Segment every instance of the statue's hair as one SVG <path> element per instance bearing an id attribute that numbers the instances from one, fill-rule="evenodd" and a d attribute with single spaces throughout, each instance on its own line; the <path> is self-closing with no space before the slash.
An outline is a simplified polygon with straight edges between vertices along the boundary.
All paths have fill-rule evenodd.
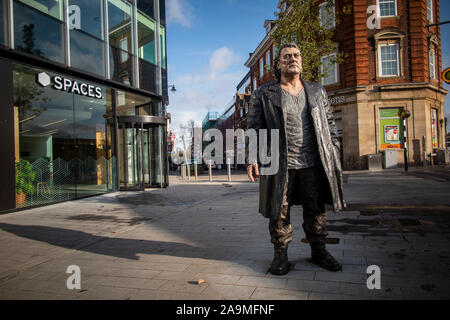
<path id="1" fill-rule="evenodd" d="M 296 43 L 292 42 L 291 43 L 287 43 L 282 45 L 278 50 L 275 56 L 273 69 L 274 71 L 274 75 L 277 82 L 280 82 L 281 76 L 281 71 L 278 67 L 278 62 L 279 62 L 281 57 L 281 53 L 282 49 L 287 48 L 297 48 L 300 52 L 300 48 L 299 48 Z"/>

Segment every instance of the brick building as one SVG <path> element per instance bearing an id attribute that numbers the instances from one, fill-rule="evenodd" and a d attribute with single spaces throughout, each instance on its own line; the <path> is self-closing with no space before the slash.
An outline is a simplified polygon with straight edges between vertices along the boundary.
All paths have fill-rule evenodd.
<path id="1" fill-rule="evenodd" d="M 250 72 L 248 72 L 240 82 L 236 88 L 235 112 L 234 121 L 234 128 L 239 129 L 246 129 L 247 123 L 248 104 L 249 102 L 252 90 L 251 85 L 250 78 Z"/>
<path id="2" fill-rule="evenodd" d="M 398 116 L 399 110 L 408 110 L 411 114 L 406 127 L 409 165 L 422 165 L 425 155 L 445 148 L 444 107 L 444 100 L 447 93 L 439 76 L 442 70 L 441 55 L 441 35 L 439 26 L 426 26 L 440 21 L 439 0 L 334 0 L 334 12 L 327 12 L 321 2 L 320 18 L 323 24 L 335 30 L 336 50 L 321 58 L 323 65 L 328 67 L 327 76 L 320 80 L 327 90 L 343 145 L 343 164 L 345 169 L 366 169 L 368 155 L 381 154 L 391 149 L 397 155 L 398 164 L 404 164 L 403 123 Z M 266 36 L 244 65 L 250 68 L 252 90 L 273 79 L 272 69 L 275 50 L 270 36 L 274 26 L 273 20 L 266 20 L 264 24 L 266 28 Z M 351 13 L 343 16 L 340 24 L 328 23 L 326 18 L 340 11 L 346 5 L 352 6 Z M 340 52 L 345 52 L 348 56 L 342 64 L 333 63 L 333 57 Z"/>
<path id="3" fill-rule="evenodd" d="M 274 48 L 274 42 L 271 36 L 273 29 L 275 25 L 275 21 L 271 20 L 266 20 L 264 23 L 264 27 L 266 30 L 266 34 L 264 38 L 254 52 L 249 54 L 249 58 L 245 64 L 250 70 L 250 75 L 251 89 L 252 93 L 255 89 L 264 84 L 274 80 L 272 69 L 273 69 L 273 61 L 275 56 L 276 48 Z"/>
<path id="4" fill-rule="evenodd" d="M 225 109 L 221 114 L 218 119 L 217 124 L 217 128 L 221 133 L 224 138 L 223 141 L 223 164 L 227 164 L 226 141 L 226 130 L 229 129 L 234 129 L 235 117 L 235 100 L 233 96 L 233 99 L 228 103 L 227 104 Z"/>

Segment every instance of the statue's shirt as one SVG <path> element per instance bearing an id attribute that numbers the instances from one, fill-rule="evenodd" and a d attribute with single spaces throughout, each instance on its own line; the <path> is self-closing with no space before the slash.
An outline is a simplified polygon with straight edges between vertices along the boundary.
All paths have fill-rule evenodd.
<path id="1" fill-rule="evenodd" d="M 287 115 L 286 128 L 288 152 L 288 169 L 301 169 L 311 167 L 320 164 L 320 159 L 314 127 L 313 121 L 307 105 L 306 97 L 304 87 L 296 97 L 282 88 L 282 102 L 283 110 Z"/>

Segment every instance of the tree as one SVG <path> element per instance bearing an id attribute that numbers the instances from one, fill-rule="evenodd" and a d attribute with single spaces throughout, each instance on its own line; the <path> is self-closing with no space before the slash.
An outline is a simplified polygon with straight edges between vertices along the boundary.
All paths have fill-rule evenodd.
<path id="1" fill-rule="evenodd" d="M 191 119 L 184 124 L 180 124 L 177 134 L 176 134 L 178 142 L 177 144 L 182 146 L 183 152 L 185 159 L 185 161 L 190 160 L 192 153 L 193 141 L 194 135 L 195 121 Z"/>
<path id="2" fill-rule="evenodd" d="M 38 49 L 34 49 L 35 45 L 34 40 L 35 40 L 34 31 L 34 24 L 30 24 L 28 25 L 24 25 L 22 31 L 22 41 L 25 46 L 25 47 L 18 45 L 17 48 L 18 49 L 24 52 L 35 55 L 41 57 L 43 57 L 42 52 Z"/>
<path id="3" fill-rule="evenodd" d="M 319 82 L 320 78 L 327 75 L 327 71 L 325 68 L 321 73 L 321 57 L 336 51 L 336 46 L 333 40 L 334 33 L 334 29 L 328 29 L 321 25 L 319 17 L 320 7 L 319 9 L 318 0 L 283 0 L 281 4 L 285 3 L 287 10 L 279 12 L 274 12 L 277 18 L 276 23 L 276 27 L 272 34 L 275 44 L 278 48 L 284 43 L 291 42 L 296 42 L 301 51 L 303 64 L 302 78 L 315 82 Z M 331 14 L 333 9 L 334 4 L 334 0 L 326 0 L 326 9 L 329 15 L 323 15 L 329 19 L 324 23 L 325 27 L 332 22 L 330 19 L 334 19 L 337 26 L 340 21 L 340 17 L 351 12 L 351 8 L 347 6 L 341 10 L 336 12 L 334 16 Z M 342 63 L 345 58 L 345 53 L 341 52 L 337 56 L 332 62 Z"/>

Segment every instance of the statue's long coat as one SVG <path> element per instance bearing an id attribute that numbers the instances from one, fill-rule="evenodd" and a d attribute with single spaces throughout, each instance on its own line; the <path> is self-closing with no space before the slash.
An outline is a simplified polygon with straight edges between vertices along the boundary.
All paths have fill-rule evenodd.
<path id="1" fill-rule="evenodd" d="M 283 197 L 287 181 L 287 151 L 286 116 L 281 104 L 281 88 L 279 83 L 273 82 L 262 86 L 253 92 L 250 100 L 247 129 L 268 129 L 270 137 L 270 129 L 279 129 L 279 171 L 274 175 L 260 175 L 260 188 L 259 211 L 264 217 L 278 219 L 281 211 Z M 328 97 L 324 88 L 318 84 L 302 80 L 305 91 L 309 109 L 313 120 L 321 161 L 324 170 L 323 181 L 321 181 L 321 197 L 324 203 L 332 205 L 335 212 L 339 211 L 346 206 L 343 196 L 343 181 L 340 157 L 340 142 L 338 137 L 334 119 L 329 104 Z M 299 195 L 293 199 L 295 204 L 301 204 Z"/>

